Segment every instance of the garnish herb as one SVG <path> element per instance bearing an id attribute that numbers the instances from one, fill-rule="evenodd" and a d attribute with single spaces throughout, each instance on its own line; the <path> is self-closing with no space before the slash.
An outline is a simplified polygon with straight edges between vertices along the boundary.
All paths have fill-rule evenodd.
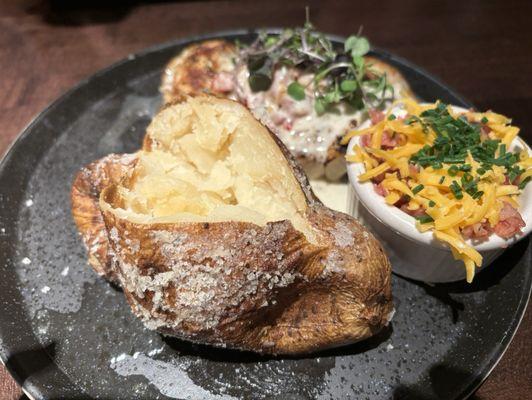
<path id="1" fill-rule="evenodd" d="M 482 166 L 476 170 L 478 175 L 483 175 L 494 166 L 500 166 L 505 168 L 509 182 L 513 182 L 525 171 L 516 164 L 519 160 L 519 152 L 508 152 L 505 145 L 499 140 L 490 139 L 482 141 L 480 125 L 468 121 L 464 116 L 454 117 L 448 112 L 448 106 L 439 102 L 435 108 L 424 111 L 418 116 L 411 116 L 405 119 L 405 124 L 420 124 L 424 132 L 428 134 L 428 127 L 435 131 L 436 137 L 432 145 L 426 145 L 410 158 L 410 162 L 425 167 L 431 167 L 435 169 L 441 169 L 444 164 L 452 164 L 447 169 L 448 174 L 453 177 L 461 175 L 459 184 L 456 180 L 449 186 L 456 198 L 461 199 L 464 191 L 475 198 L 480 198 L 484 193 L 478 190 L 478 178 L 474 179 L 471 174 L 472 166 L 465 161 L 469 153 Z M 480 123 L 488 123 L 487 118 L 483 117 Z M 442 176 L 440 184 L 445 180 Z"/>
<path id="2" fill-rule="evenodd" d="M 428 215 L 420 215 L 422 216 L 418 216 L 414 217 L 420 222 L 418 223 L 424 224 L 432 222 L 434 222 L 434 219 Z"/>
<path id="3" fill-rule="evenodd" d="M 422 190 L 423 190 L 424 186 L 425 185 L 420 184 L 416 186 L 412 189 L 412 193 L 416 194 Z"/>
<path id="4" fill-rule="evenodd" d="M 531 177 L 529 176 L 527 177 L 523 180 L 523 181 L 519 183 L 518 188 L 521 190 L 523 190 L 531 179 Z"/>
<path id="5" fill-rule="evenodd" d="M 305 89 L 302 85 L 295 81 L 289 85 L 287 89 L 287 93 L 295 100 L 303 100 L 305 97 Z"/>
<path id="6" fill-rule="evenodd" d="M 320 114 L 332 110 L 340 103 L 345 103 L 355 110 L 380 108 L 385 100 L 393 97 L 393 88 L 388 82 L 385 74 L 381 74 L 371 68 L 371 64 L 367 63 L 363 57 L 371 50 L 368 40 L 360 35 L 352 35 L 345 42 L 343 49 L 335 48 L 330 40 L 316 30 L 309 20 L 307 12 L 307 20 L 303 27 L 283 30 L 280 34 L 261 34 L 253 44 L 242 48 L 239 61 L 247 65 L 249 72 L 248 82 L 252 91 L 256 92 L 268 90 L 272 83 L 275 70 L 281 66 L 294 67 L 306 74 L 313 74 L 314 78 L 308 85 L 304 86 L 297 82 L 291 82 L 287 89 L 289 96 L 298 102 L 306 98 L 306 93 L 312 93 L 316 112 Z"/>
<path id="7" fill-rule="evenodd" d="M 458 199 L 462 199 L 463 197 L 462 189 L 461 188 L 459 184 L 455 181 L 453 181 L 450 186 L 449 186 L 454 196 Z"/>

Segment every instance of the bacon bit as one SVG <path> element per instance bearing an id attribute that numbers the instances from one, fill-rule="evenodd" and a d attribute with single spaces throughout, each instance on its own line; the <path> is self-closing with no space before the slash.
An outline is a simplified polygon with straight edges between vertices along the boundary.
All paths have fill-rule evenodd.
<path id="1" fill-rule="evenodd" d="M 506 174 L 504 184 L 507 185 L 519 185 L 521 181 L 521 176 L 517 176 L 514 180 L 513 182 L 510 182 L 509 178 Z"/>
<path id="2" fill-rule="evenodd" d="M 489 126 L 485 124 L 481 124 L 480 127 L 482 132 L 486 134 L 489 134 L 492 130 Z"/>
<path id="3" fill-rule="evenodd" d="M 385 117 L 385 115 L 382 111 L 375 109 L 371 109 L 367 111 L 370 117 L 372 124 L 375 125 L 382 121 Z"/>
<path id="4" fill-rule="evenodd" d="M 212 83 L 212 87 L 213 91 L 221 93 L 225 93 L 230 92 L 234 90 L 234 83 L 233 76 L 230 72 L 221 72 L 217 73 Z"/>
<path id="5" fill-rule="evenodd" d="M 371 134 L 366 134 L 361 136 L 360 142 L 363 147 L 369 147 L 371 142 Z"/>
<path id="6" fill-rule="evenodd" d="M 483 141 L 484 140 L 488 140 L 490 137 L 489 138 L 489 133 L 492 131 L 490 127 L 484 124 L 480 124 L 480 135 Z"/>
<path id="7" fill-rule="evenodd" d="M 494 232 L 499 236 L 504 239 L 509 239 L 517 234 L 521 233 L 521 228 L 525 227 L 526 225 L 519 212 L 507 202 L 504 202 L 504 205 L 500 212 L 499 222 L 494 226 Z"/>
<path id="8" fill-rule="evenodd" d="M 280 112 L 274 112 L 276 113 L 272 113 L 270 119 L 271 117 L 272 122 L 277 125 L 280 125 L 287 120 L 286 115 Z"/>
<path id="9" fill-rule="evenodd" d="M 371 179 L 373 183 L 380 184 L 385 178 L 385 173 L 380 173 L 382 174 L 377 175 Z"/>
<path id="10" fill-rule="evenodd" d="M 381 196 L 384 197 L 388 195 L 388 191 L 379 183 L 374 183 L 373 185 L 376 193 Z"/>
<path id="11" fill-rule="evenodd" d="M 404 195 L 393 205 L 395 206 L 399 208 L 400 208 L 404 205 L 406 205 L 409 201 L 410 200 L 409 196 L 405 195 Z M 413 210 L 409 210 L 407 211 L 411 211 Z"/>
<path id="12" fill-rule="evenodd" d="M 407 207 L 407 203 L 405 203 L 399 207 L 402 211 L 414 217 L 420 217 L 426 215 L 425 210 L 424 208 L 420 206 L 418 209 L 414 210 L 409 210 Z"/>
<path id="13" fill-rule="evenodd" d="M 481 222 L 465 227 L 461 230 L 462 236 L 466 239 L 471 239 L 484 240 L 488 238 L 492 233 L 492 229 L 488 221 L 484 221 L 486 222 Z"/>
<path id="14" fill-rule="evenodd" d="M 388 131 L 384 131 L 382 136 L 381 143 L 381 148 L 386 149 L 392 149 L 398 145 L 399 144 L 398 140 L 398 136 Z"/>
<path id="15" fill-rule="evenodd" d="M 409 164 L 409 168 L 410 174 L 411 176 L 415 176 L 419 173 L 420 169 L 419 166 L 413 164 Z"/>

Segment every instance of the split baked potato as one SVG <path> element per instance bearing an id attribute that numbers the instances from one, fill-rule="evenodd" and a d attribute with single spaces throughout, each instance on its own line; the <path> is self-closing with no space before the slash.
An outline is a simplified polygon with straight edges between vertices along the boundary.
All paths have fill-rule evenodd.
<path id="1" fill-rule="evenodd" d="M 72 200 L 74 219 L 86 243 L 101 242 L 100 253 L 88 245 L 90 262 L 100 274 L 119 282 L 133 311 L 149 328 L 190 341 L 269 354 L 301 354 L 355 342 L 374 335 L 388 323 L 393 309 L 391 291 L 391 266 L 378 241 L 352 217 L 326 208 L 313 194 L 306 177 L 282 143 L 237 102 L 201 95 L 163 109 L 149 125 L 142 150 L 132 155 L 112 155 L 82 169 L 73 183 Z"/>

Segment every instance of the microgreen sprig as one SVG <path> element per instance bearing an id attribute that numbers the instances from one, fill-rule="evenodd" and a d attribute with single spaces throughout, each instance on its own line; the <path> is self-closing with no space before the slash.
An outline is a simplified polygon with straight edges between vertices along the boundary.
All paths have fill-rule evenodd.
<path id="1" fill-rule="evenodd" d="M 365 61 L 364 57 L 370 50 L 369 42 L 359 34 L 350 36 L 345 42 L 343 49 L 335 49 L 331 41 L 322 33 L 317 31 L 308 19 L 307 13 L 307 20 L 303 27 L 283 30 L 280 34 L 260 34 L 254 43 L 240 50 L 240 61 L 246 65 L 249 71 L 248 81 L 252 91 L 257 92 L 268 90 L 272 83 L 275 71 L 282 66 L 293 67 L 305 74 L 312 74 L 313 78 L 310 83 L 303 85 L 296 80 L 288 85 L 287 94 L 297 102 L 307 98 L 306 93 L 312 93 L 315 111 L 319 114 L 333 110 L 337 104 L 344 103 L 356 110 L 363 109 L 372 109 L 380 107 L 387 98 L 393 97 L 393 87 L 389 83 L 385 74 L 381 74 L 372 69 L 371 65 Z"/>

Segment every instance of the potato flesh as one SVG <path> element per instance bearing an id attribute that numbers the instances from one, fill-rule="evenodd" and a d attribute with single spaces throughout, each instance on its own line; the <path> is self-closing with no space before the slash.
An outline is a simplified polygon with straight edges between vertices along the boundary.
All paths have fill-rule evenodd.
<path id="1" fill-rule="evenodd" d="M 246 221 L 262 225 L 271 221 L 288 220 L 312 241 L 312 230 L 304 215 L 307 205 L 304 195 L 283 154 L 266 129 L 250 116 L 249 112 L 237 103 L 218 99 L 215 104 L 199 97 L 163 110 L 154 120 L 148 129 L 148 134 L 152 141 L 151 150 L 140 151 L 139 160 L 128 188 L 124 187 L 119 188 L 127 211 L 150 217 L 150 222 L 201 221 Z"/>

